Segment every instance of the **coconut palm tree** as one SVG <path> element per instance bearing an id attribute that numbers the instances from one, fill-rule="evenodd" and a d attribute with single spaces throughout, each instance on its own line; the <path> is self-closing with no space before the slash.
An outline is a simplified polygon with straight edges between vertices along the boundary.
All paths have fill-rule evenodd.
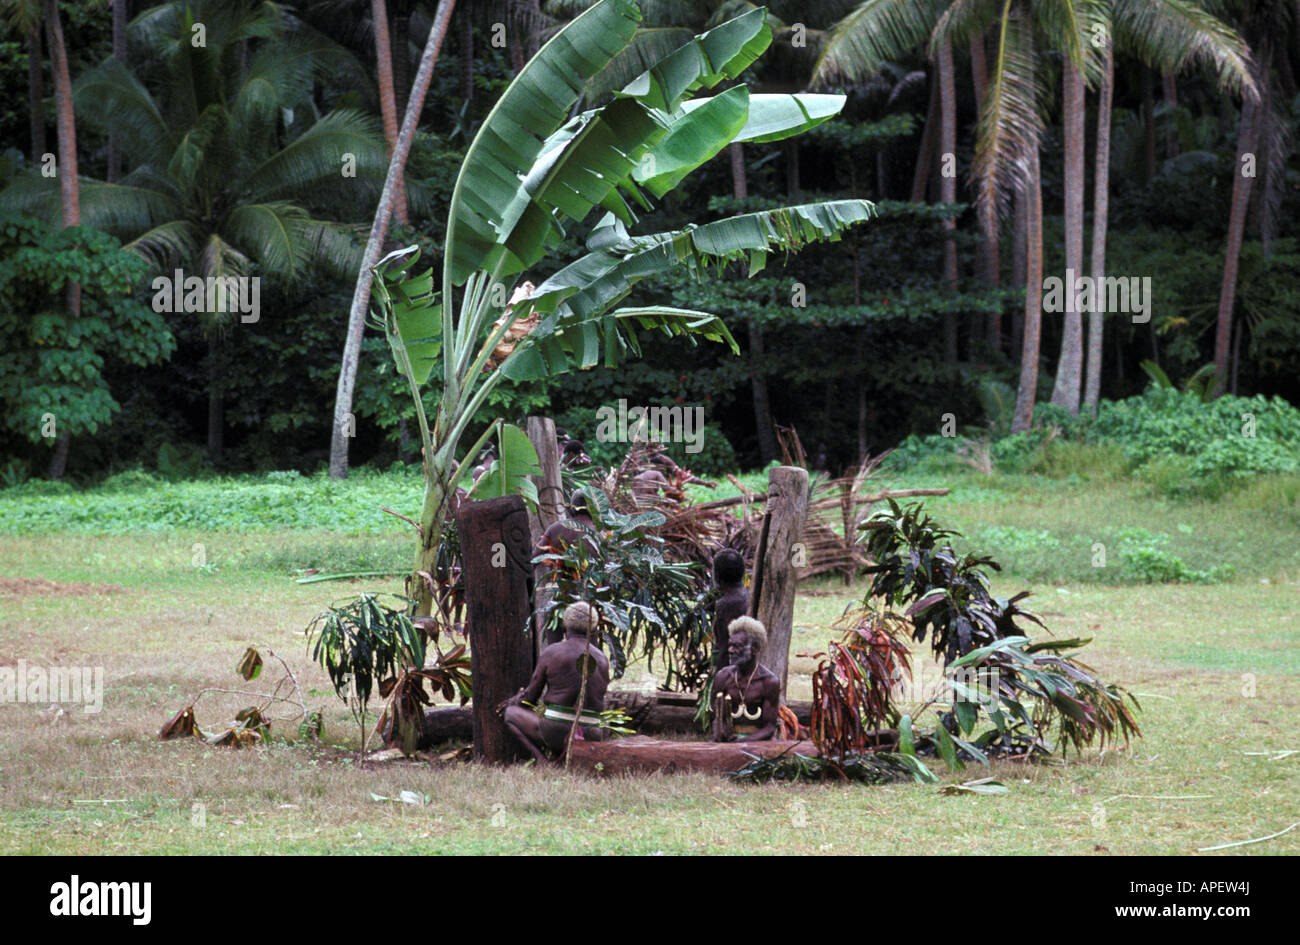
<path id="1" fill-rule="evenodd" d="M 1195 4 L 1182 0 L 1111 0 L 1106 12 L 1110 19 L 1102 51 L 1102 73 L 1098 93 L 1096 150 L 1094 164 L 1094 213 L 1090 272 L 1096 286 L 1105 275 L 1105 250 L 1108 221 L 1108 200 L 1111 124 L 1111 99 L 1114 81 L 1114 40 L 1169 78 L 1165 87 L 1172 90 L 1177 75 L 1194 66 L 1207 66 L 1214 69 L 1219 87 L 1241 94 L 1248 101 L 1256 96 L 1250 56 L 1244 39 L 1229 26 Z M 1089 316 L 1084 406 L 1094 410 L 1099 400 L 1102 359 L 1104 313 L 1094 310 Z"/>
<path id="2" fill-rule="evenodd" d="M 250 276 L 257 270 L 287 282 L 297 281 L 318 263 L 342 272 L 360 259 L 347 227 L 330 221 L 357 210 L 373 197 L 385 162 L 382 139 L 372 118 L 353 111 L 338 110 L 313 119 L 312 78 L 326 68 L 355 70 L 355 63 L 318 37 L 298 28 L 274 5 L 200 0 L 159 6 L 143 13 L 131 24 L 142 47 L 161 50 L 160 61 L 142 67 L 147 84 L 113 58 L 79 78 L 74 93 L 85 121 L 118 134 L 132 170 L 117 183 L 83 181 L 82 210 L 86 222 L 113 233 L 167 275 L 177 266 L 197 277 Z M 208 448 L 212 460 L 220 455 L 223 437 L 222 385 L 215 356 L 231 323 L 230 313 L 204 312 L 200 320 L 210 351 Z M 49 214 L 49 184 L 29 174 L 0 195 L 0 204 Z"/>
<path id="3" fill-rule="evenodd" d="M 936 57 L 947 43 L 982 43 L 985 30 L 996 29 L 998 51 L 983 99 L 973 168 L 982 228 L 990 230 L 990 206 L 1005 214 L 1012 195 L 1031 186 L 1029 153 L 1036 150 L 1043 123 L 1043 70 L 1038 68 L 1034 82 L 1013 71 L 1026 69 L 1035 58 L 1024 43 L 1060 51 L 1063 69 L 1067 268 L 1083 274 L 1083 128 L 1085 84 L 1099 85 L 1113 74 L 1110 46 L 1112 29 L 1126 48 L 1171 75 L 1193 64 L 1207 63 L 1215 68 L 1223 87 L 1250 88 L 1245 47 L 1233 32 L 1190 0 L 1060 0 L 1032 4 L 1011 0 L 866 0 L 836 27 L 822 54 L 821 74 L 861 74 L 923 42 Z M 1066 314 L 1052 401 L 1077 414 L 1083 370 L 1082 319 L 1073 303 Z M 1095 204 L 1102 212 L 1099 238 L 1094 234 L 1094 269 L 1104 269 L 1105 203 Z M 1100 386 L 1100 313 L 1096 313 L 1089 332 Z M 1021 390 L 1021 401 L 1032 404 L 1032 391 Z M 1109 122 L 1109 106 L 1103 110 L 1103 121 Z M 1098 150 L 1099 162 L 1110 158 Z M 1014 72 L 1000 77 L 1001 68 Z"/>
<path id="4" fill-rule="evenodd" d="M 1240 119 L 1224 265 L 1216 323 L 1214 359 L 1216 373 L 1215 396 L 1224 392 L 1229 376 L 1234 306 L 1247 213 L 1257 169 L 1265 174 L 1260 236 L 1266 240 L 1271 234 L 1271 219 L 1276 209 L 1289 146 L 1282 134 L 1288 123 L 1284 116 L 1276 114 L 1279 105 L 1287 100 L 1278 87 L 1278 74 L 1300 25 L 1295 3 L 1282 0 L 1232 3 L 1230 13 L 1254 52 L 1254 76 L 1258 97 L 1245 97 Z"/>

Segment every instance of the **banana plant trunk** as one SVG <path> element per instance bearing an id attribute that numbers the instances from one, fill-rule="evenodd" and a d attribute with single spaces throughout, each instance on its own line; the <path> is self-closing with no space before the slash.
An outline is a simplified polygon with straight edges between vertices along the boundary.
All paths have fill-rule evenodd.
<path id="1" fill-rule="evenodd" d="M 443 470 L 429 469 L 426 473 L 426 486 L 423 506 L 419 520 L 421 531 L 412 573 L 409 580 L 408 594 L 415 602 L 413 616 L 427 616 L 431 613 L 432 599 L 429 586 L 424 578 L 424 574 L 435 575 L 440 542 L 445 526 L 448 500 L 452 492 Z"/>

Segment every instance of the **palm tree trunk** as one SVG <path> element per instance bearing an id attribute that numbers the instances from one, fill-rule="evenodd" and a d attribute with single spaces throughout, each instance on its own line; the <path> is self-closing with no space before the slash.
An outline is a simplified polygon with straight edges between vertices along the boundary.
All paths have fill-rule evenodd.
<path id="1" fill-rule="evenodd" d="M 38 164 L 46 150 L 46 140 L 43 101 L 44 97 L 43 88 L 41 38 L 39 29 L 33 29 L 28 34 L 29 64 L 28 63 L 31 160 L 33 164 Z"/>
<path id="2" fill-rule="evenodd" d="M 78 164 L 76 150 L 76 134 L 71 85 L 67 55 L 56 0 L 44 0 L 44 10 L 47 44 L 49 48 L 56 96 L 58 133 L 58 176 L 60 181 L 63 225 L 66 227 L 80 225 Z"/>
<path id="3" fill-rule="evenodd" d="M 992 202 L 979 202 L 977 210 L 982 239 L 978 249 L 977 262 L 983 281 L 990 286 L 995 286 L 999 283 L 1000 253 L 996 208 Z M 970 41 L 971 63 L 977 118 L 982 112 L 987 83 L 987 72 L 983 31 L 972 34 Z M 988 315 L 987 326 L 987 343 L 995 352 L 1001 349 L 1002 316 L 999 310 Z"/>
<path id="4" fill-rule="evenodd" d="M 1243 103 L 1238 142 L 1222 283 L 1218 308 L 1214 358 L 1218 380 L 1214 392 L 1216 396 L 1223 392 L 1229 367 L 1232 319 L 1241 248 L 1244 237 L 1246 213 L 1249 202 L 1253 177 L 1243 173 L 1244 155 L 1256 153 L 1259 106 L 1254 98 L 1247 98 Z"/>
<path id="5" fill-rule="evenodd" d="M 914 174 L 910 198 L 911 202 L 916 203 L 924 202 L 930 173 L 931 160 L 935 145 L 936 129 L 940 119 L 939 86 L 932 76 L 926 119 L 920 142 Z"/>
<path id="6" fill-rule="evenodd" d="M 1108 218 L 1109 160 L 1114 67 L 1113 48 L 1108 44 L 1103 53 L 1103 72 L 1098 94 L 1096 139 L 1094 165 L 1094 216 L 1090 268 L 1093 279 L 1095 304 L 1089 316 L 1084 404 L 1089 411 L 1095 412 L 1098 403 L 1102 370 L 1104 313 L 1095 292 L 1103 285 Z"/>
<path id="7" fill-rule="evenodd" d="M 1149 184 L 1153 180 L 1156 170 L 1156 161 L 1153 82 L 1151 70 L 1145 66 L 1141 66 L 1141 101 L 1144 138 L 1143 152 L 1144 160 L 1145 182 Z"/>
<path id="8" fill-rule="evenodd" d="M 66 47 L 56 0 L 44 0 L 43 15 L 56 95 L 58 139 L 58 173 L 61 191 L 62 219 L 64 227 L 80 226 L 79 184 L 76 146 L 76 133 L 71 84 Z M 65 431 L 58 442 L 49 469 L 50 479 L 61 479 L 64 473 L 70 444 L 70 431 Z M 66 304 L 70 315 L 75 318 L 80 317 L 80 284 L 71 281 L 67 283 Z"/>
<path id="9" fill-rule="evenodd" d="M 1026 285 L 1027 255 L 1028 195 L 1025 187 L 1015 191 L 1013 210 L 1012 259 L 1012 286 L 1023 289 Z M 1014 353 L 1022 349 L 1025 319 L 1023 308 L 1013 314 L 1009 351 Z"/>
<path id="10" fill-rule="evenodd" d="M 987 85 L 987 71 L 983 30 L 973 33 L 970 39 L 970 48 L 972 75 L 977 117 L 982 113 L 984 97 Z"/>
<path id="11" fill-rule="evenodd" d="M 1081 314 L 1078 310 L 1075 281 L 1083 272 L 1084 132 L 1085 109 L 1083 77 L 1077 66 L 1067 59 L 1063 68 L 1064 112 L 1063 116 L 1065 257 L 1066 267 L 1065 297 L 1067 302 L 1060 353 L 1051 402 L 1075 416 L 1079 413 L 1083 351 Z"/>
<path id="12" fill-rule="evenodd" d="M 436 61 L 447 30 L 455 0 L 441 0 L 424 49 L 398 138 L 396 150 L 391 160 L 363 257 L 351 305 L 347 336 L 341 361 L 331 440 L 330 463 L 330 478 L 346 478 L 348 469 L 348 443 L 357 368 L 373 276 L 371 268 L 379 259 L 390 219 L 391 203 L 407 159 Z"/>
<path id="13" fill-rule="evenodd" d="M 112 0 L 112 58 L 125 66 L 127 59 L 126 25 L 127 19 L 127 0 Z M 108 182 L 118 182 L 121 174 L 121 148 L 116 133 L 110 132 L 108 142 L 107 170 L 106 177 Z"/>
<path id="14" fill-rule="evenodd" d="M 762 463 L 766 464 L 777 456 L 777 450 L 770 409 L 769 386 L 762 367 L 763 349 L 762 330 L 750 320 L 748 328 L 750 375 L 757 436 Z M 733 195 L 738 199 L 748 198 L 747 175 L 742 144 L 733 142 L 729 147 L 729 151 L 733 183 Z"/>
<path id="15" fill-rule="evenodd" d="M 956 147 L 956 101 L 951 41 L 945 40 L 939 51 L 938 62 L 941 121 L 941 201 L 946 204 L 956 203 L 955 151 Z M 943 334 L 945 363 L 954 364 L 958 358 L 958 326 L 956 313 L 946 311 L 943 317 Z M 956 291 L 958 277 L 956 243 L 950 238 L 944 242 L 944 281 L 950 291 Z M 950 216 L 943 221 L 943 228 L 951 233 L 955 229 L 956 221 Z"/>
<path id="16" fill-rule="evenodd" d="M 777 457 L 778 453 L 770 407 L 769 388 L 763 365 L 764 347 L 762 331 L 751 319 L 748 328 L 749 354 L 751 384 L 757 435 L 761 461 L 765 465 Z"/>
<path id="17" fill-rule="evenodd" d="M 220 462 L 224 446 L 224 410 L 222 382 L 222 374 L 218 359 L 219 342 L 214 334 L 208 341 L 208 388 L 209 400 L 207 438 L 207 450 L 209 461 L 215 465 Z"/>
<path id="18" fill-rule="evenodd" d="M 472 14 L 469 7 L 463 7 L 460 25 L 461 33 L 462 98 L 466 101 L 471 101 L 474 94 L 474 58 L 473 43 L 474 39 Z"/>
<path id="19" fill-rule="evenodd" d="M 1011 430 L 1015 432 L 1027 431 L 1032 424 L 1037 385 L 1041 320 L 1042 280 L 1042 211 L 1040 165 L 1036 149 L 1031 156 L 1029 191 L 1026 204 L 1026 293 L 1021 368 L 1018 389 Z"/>
<path id="20" fill-rule="evenodd" d="M 743 143 L 734 142 L 729 145 L 729 154 L 733 185 L 733 196 L 739 200 L 747 199 L 747 178 L 743 147 Z"/>
<path id="21" fill-rule="evenodd" d="M 404 0 L 397 0 L 389 21 L 390 49 L 396 110 L 395 114 L 404 114 L 408 98 L 410 83 L 409 33 L 410 17 L 409 3 Z"/>
<path id="22" fill-rule="evenodd" d="M 375 42 L 382 122 L 390 160 L 395 152 L 398 134 L 397 111 L 392 49 L 390 40 L 385 0 L 371 0 L 372 20 Z M 394 197 L 393 217 L 399 225 L 407 223 L 407 206 L 403 176 L 399 178 Z"/>
<path id="23" fill-rule="evenodd" d="M 797 196 L 801 191 L 799 156 L 798 144 L 792 139 L 787 139 L 783 144 L 786 159 L 787 181 L 787 196 L 792 198 Z"/>
<path id="24" fill-rule="evenodd" d="M 52 480 L 61 480 L 66 470 L 66 465 L 70 447 L 70 433 L 65 431 L 57 438 L 47 471 L 47 477 Z"/>
<path id="25" fill-rule="evenodd" d="M 1162 91 L 1164 100 L 1171 110 L 1177 106 L 1177 82 L 1175 74 L 1166 72 L 1162 74 Z M 1177 129 L 1177 124 L 1171 111 L 1169 118 L 1169 126 L 1166 136 L 1166 157 L 1176 157 L 1179 153 L 1179 143 Z"/>

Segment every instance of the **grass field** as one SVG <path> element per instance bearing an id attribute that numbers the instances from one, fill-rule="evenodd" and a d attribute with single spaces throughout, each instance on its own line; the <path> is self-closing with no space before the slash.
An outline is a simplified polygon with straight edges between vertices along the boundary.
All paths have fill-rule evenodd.
<path id="1" fill-rule="evenodd" d="M 283 496 L 257 499 L 257 486 L 210 499 L 221 508 L 185 510 L 186 492 L 151 519 L 147 492 L 111 537 L 38 507 L 46 498 L 0 496 L 0 666 L 100 666 L 106 679 L 102 713 L 24 704 L 0 704 L 0 853 L 379 853 L 660 852 L 1177 854 L 1275 833 L 1300 820 L 1300 754 L 1277 756 L 1300 747 L 1300 547 L 1300 508 L 1263 502 L 1171 503 L 1125 481 L 1098 483 L 971 475 L 950 481 L 955 492 L 928 507 L 1013 566 L 996 580 L 997 592 L 1032 589 L 1037 610 L 1057 635 L 1095 637 L 1084 660 L 1140 696 L 1144 736 L 1129 748 L 1048 764 L 997 763 L 991 772 L 975 766 L 946 780 L 997 775 L 1011 790 L 1005 797 L 942 796 L 934 785 L 738 787 L 703 775 L 595 780 L 532 768 L 490 769 L 454 762 L 357 768 L 357 730 L 306 653 L 301 630 L 326 602 L 365 589 L 397 590 L 394 580 L 297 585 L 295 570 L 400 567 L 410 561 L 409 537 L 367 509 L 326 532 L 300 526 L 313 518 L 295 511 L 275 527 L 255 527 L 258 509 L 284 508 Z M 242 686 L 232 669 L 247 644 L 270 645 L 295 667 L 311 706 L 326 709 L 326 748 L 277 741 L 263 749 L 236 751 L 156 738 L 158 728 L 204 686 Z M 827 581 L 800 588 L 794 653 L 824 649 L 834 620 L 861 589 Z M 1124 564 L 1125 541 L 1164 549 L 1197 571 L 1232 565 L 1215 583 L 1146 583 Z M 253 699 L 230 696 L 200 703 L 199 722 L 213 729 Z M 1222 853 L 1300 854 L 1300 830 Z M 791 697 L 807 698 L 811 659 L 795 657 Z M 404 511 L 415 499 L 369 483 L 367 497 Z M 371 800 L 405 790 L 430 796 L 427 806 Z M 184 519 L 222 521 L 243 516 L 239 529 L 188 527 Z M 14 527 L 20 506 L 24 522 L 44 515 L 45 528 Z M 1106 564 L 1094 567 L 1096 542 L 1107 545 Z M 355 499 L 343 488 L 332 499 Z"/>

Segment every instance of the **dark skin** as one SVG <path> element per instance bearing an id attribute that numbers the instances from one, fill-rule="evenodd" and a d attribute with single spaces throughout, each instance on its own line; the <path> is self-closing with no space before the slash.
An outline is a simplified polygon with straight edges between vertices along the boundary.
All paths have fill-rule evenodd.
<path id="1" fill-rule="evenodd" d="M 721 593 L 714 605 L 713 633 L 714 637 L 714 656 L 715 672 L 726 668 L 730 663 L 728 626 L 734 620 L 749 613 L 750 603 L 750 592 L 739 582 L 734 584 L 717 584 Z"/>
<path id="2" fill-rule="evenodd" d="M 662 489 L 666 493 L 671 492 L 671 483 L 657 470 L 647 470 L 637 474 L 633 479 L 631 488 L 635 498 L 639 500 L 654 500 Z"/>
<path id="3" fill-rule="evenodd" d="M 651 458 L 651 462 L 660 468 L 663 474 L 672 477 L 682 470 L 672 458 L 663 453 L 658 453 Z M 686 484 L 697 484 L 716 489 L 717 482 L 702 479 L 691 474 L 686 480 Z"/>
<path id="4" fill-rule="evenodd" d="M 713 740 L 718 742 L 771 740 L 777 731 L 780 694 L 780 679 L 757 662 L 758 648 L 750 637 L 742 631 L 731 636 L 728 647 L 732 664 L 717 673 L 714 685 L 714 709 Z M 742 719 L 734 722 L 730 714 L 741 703 L 752 712 L 755 706 L 762 707 L 758 720 Z M 757 724 L 757 730 L 751 733 L 738 733 L 733 730 L 733 724 Z"/>
<path id="5" fill-rule="evenodd" d="M 595 529 L 595 522 L 585 510 L 570 512 L 565 519 L 560 519 L 550 525 L 538 541 L 533 554 L 563 553 L 564 548 L 586 537 L 583 532 L 567 524 L 566 521 L 571 521 L 589 529 Z"/>
<path id="6" fill-rule="evenodd" d="M 608 658 L 580 632 L 567 632 L 564 640 L 545 647 L 528 685 L 506 703 L 504 715 L 506 727 L 539 763 L 549 763 L 543 748 L 567 737 L 569 724 L 544 719 L 535 712 L 523 706 L 523 702 L 570 707 L 576 705 L 582 684 L 579 661 L 585 652 L 595 659 L 595 668 L 587 680 L 583 707 L 589 711 L 603 711 L 610 673 Z M 592 726 L 581 726 L 582 737 L 588 740 L 603 740 L 604 731 Z"/>

